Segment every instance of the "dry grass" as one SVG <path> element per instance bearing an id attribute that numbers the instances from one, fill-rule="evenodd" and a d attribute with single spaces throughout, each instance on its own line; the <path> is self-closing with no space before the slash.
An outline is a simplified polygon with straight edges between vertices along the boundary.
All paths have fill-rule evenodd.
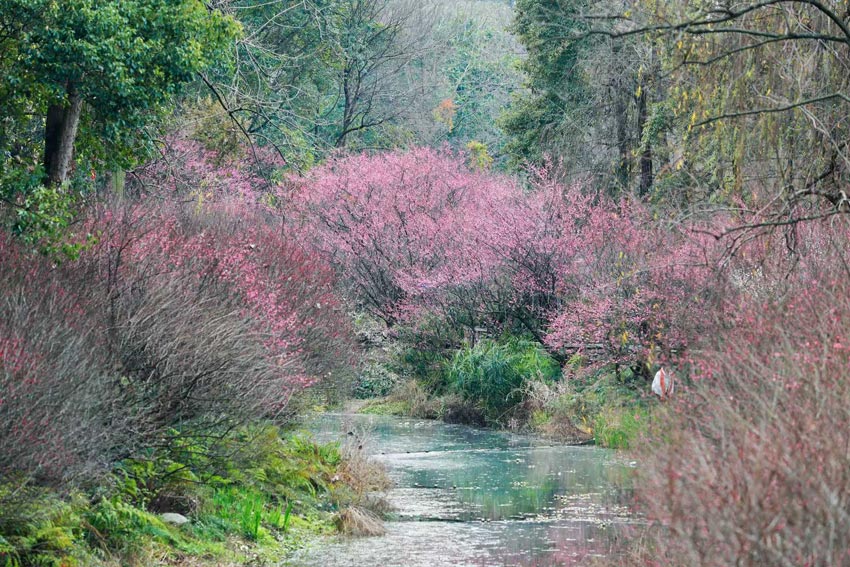
<path id="1" fill-rule="evenodd" d="M 335 524 L 340 532 L 346 535 L 361 537 L 377 536 L 384 535 L 386 532 L 383 521 L 373 512 L 364 508 L 354 506 L 350 506 L 340 511 L 334 519 Z"/>
<path id="2" fill-rule="evenodd" d="M 408 404 L 410 416 L 422 419 L 437 419 L 441 416 L 439 400 L 432 397 L 429 394 L 416 380 L 403 380 L 388 397 L 389 401 L 396 402 L 404 402 Z"/>
<path id="3" fill-rule="evenodd" d="M 590 418 L 589 414 L 582 416 L 580 409 L 575 403 L 570 401 L 576 396 L 570 381 L 565 378 L 555 382 L 548 382 L 540 380 L 532 380 L 526 383 L 523 396 L 525 413 L 530 416 L 531 426 L 537 434 L 550 438 L 573 443 L 585 443 L 591 440 L 593 436 L 587 423 L 579 427 L 582 417 L 585 417 L 585 423 Z M 535 415 L 545 416 L 545 421 L 541 423 L 535 423 Z"/>
<path id="4" fill-rule="evenodd" d="M 351 424 L 347 424 L 345 428 L 347 432 L 347 439 L 341 448 L 342 462 L 338 472 L 340 479 L 356 493 L 358 502 L 364 500 L 366 496 L 372 493 L 385 491 L 392 487 L 392 482 L 387 474 L 386 468 L 380 463 L 370 458 L 366 451 L 369 441 L 369 432 L 362 428 L 355 427 Z"/>

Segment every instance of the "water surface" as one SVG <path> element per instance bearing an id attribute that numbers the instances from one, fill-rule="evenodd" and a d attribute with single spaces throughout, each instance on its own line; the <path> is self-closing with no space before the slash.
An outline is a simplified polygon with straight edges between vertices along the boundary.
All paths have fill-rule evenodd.
<path id="1" fill-rule="evenodd" d="M 359 438 L 366 431 L 363 449 L 385 465 L 396 486 L 385 495 L 396 510 L 384 536 L 368 538 L 339 537 L 302 552 L 287 564 L 296 567 L 427 567 L 468 566 L 472 567 L 573 565 L 589 556 L 605 554 L 631 529 L 627 493 L 622 488 L 631 468 L 610 451 L 593 447 L 567 446 L 540 439 L 431 421 L 380 416 L 325 414 L 308 425 L 320 441 Z"/>

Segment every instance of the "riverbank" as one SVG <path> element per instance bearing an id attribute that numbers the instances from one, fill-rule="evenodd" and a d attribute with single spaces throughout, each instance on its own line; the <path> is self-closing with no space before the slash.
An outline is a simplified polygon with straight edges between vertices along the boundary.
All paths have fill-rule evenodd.
<path id="1" fill-rule="evenodd" d="M 604 448 L 629 449 L 645 431 L 658 402 L 650 391 L 651 374 L 646 364 L 624 365 L 598 361 L 576 354 L 565 360 L 556 357 L 542 344 L 528 337 L 507 334 L 498 338 L 481 338 L 474 342 L 462 340 L 456 343 L 422 344 L 400 333 L 392 333 L 376 322 L 364 318 L 354 327 L 364 347 L 364 362 L 353 390 L 361 405 L 355 409 L 363 413 L 412 417 L 532 434 L 569 444 L 595 444 Z"/>
<path id="2" fill-rule="evenodd" d="M 323 565 L 310 558 L 334 554 L 336 565 L 355 547 L 350 565 L 357 565 L 366 548 L 368 557 L 403 540 L 414 566 L 427 551 L 422 542 L 449 537 L 458 553 L 512 554 L 530 560 L 555 545 L 548 532 L 554 520 L 572 537 L 555 542 L 561 547 L 575 545 L 569 541 L 600 541 L 612 519 L 625 521 L 629 513 L 613 495 L 631 474 L 602 450 L 555 445 L 544 438 L 416 419 L 399 419 L 373 413 L 399 402 L 349 401 L 344 410 L 360 412 L 313 418 L 306 433 L 259 424 L 236 431 L 214 458 L 208 447 L 185 445 L 179 450 L 121 462 L 109 475 L 68 493 L 22 484 L 0 486 L 0 498 L 10 504 L 0 524 L 0 564 L 13 566 L 88 567 L 212 567 L 273 566 L 292 557 L 295 565 Z M 519 536 L 529 549 L 504 549 L 492 541 L 508 541 Z M 339 535 L 384 535 L 380 544 Z M 492 542 L 482 550 L 475 540 Z"/>
<path id="3" fill-rule="evenodd" d="M 245 565 L 276 565 L 284 557 L 318 537 L 362 528 L 350 519 L 373 515 L 369 494 L 387 488 L 389 481 L 382 467 L 368 460 L 357 447 L 359 441 L 318 443 L 305 434 L 259 424 L 238 430 L 215 457 L 197 447 L 185 447 L 183 453 L 151 454 L 147 459 L 124 460 L 107 476 L 67 493 L 21 482 L 0 485 L 0 498 L 6 504 L 0 524 L 0 565 L 67 567 L 147 567 L 152 566 L 213 567 Z"/>
<path id="4" fill-rule="evenodd" d="M 509 419 L 502 421 L 487 420 L 475 403 L 453 394 L 433 394 L 413 380 L 402 383 L 387 396 L 356 401 L 347 408 L 353 412 L 372 415 L 385 415 L 437 420 L 535 435 L 561 443 L 576 445 L 594 444 L 600 447 L 614 449 L 628 449 L 645 431 L 651 419 L 654 401 L 637 390 L 637 385 L 622 382 L 609 375 L 602 375 L 594 381 L 574 383 L 533 380 L 527 383 L 515 410 Z"/>

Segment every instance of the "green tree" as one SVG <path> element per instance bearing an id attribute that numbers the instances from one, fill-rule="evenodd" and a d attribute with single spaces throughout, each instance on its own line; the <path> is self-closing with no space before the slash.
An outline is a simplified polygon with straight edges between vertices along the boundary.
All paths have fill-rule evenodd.
<path id="1" fill-rule="evenodd" d="M 532 150 L 539 139 L 537 123 L 557 133 L 558 123 L 536 99 L 546 94 L 559 95 L 544 71 L 564 72 L 564 65 L 534 67 L 540 53 L 552 56 L 565 53 L 566 46 L 595 46 L 582 54 L 577 80 L 607 75 L 628 79 L 622 92 L 635 91 L 632 117 L 618 124 L 637 124 L 634 134 L 609 138 L 628 141 L 620 155 L 639 160 L 636 169 L 623 158 L 624 169 L 638 171 L 642 193 L 653 185 L 653 199 L 678 207 L 734 206 L 739 213 L 773 217 L 761 224 L 762 228 L 792 226 L 801 220 L 850 211 L 847 185 L 850 180 L 850 81 L 850 11 L 847 0 L 748 0 L 736 2 L 657 0 L 600 1 L 581 6 L 581 1 L 521 0 L 517 29 L 529 50 L 531 97 L 524 97 L 510 118 L 520 151 L 524 140 Z M 609 43 L 623 61 L 633 60 L 628 73 L 612 73 L 613 65 L 603 65 L 592 55 Z M 787 244 L 794 249 L 793 227 Z M 526 138 L 522 138 L 524 125 L 530 124 Z M 573 128 L 579 138 L 583 130 Z"/>
<path id="2" fill-rule="evenodd" d="M 220 73 L 210 78 L 220 103 L 245 132 L 262 143 L 273 145 L 290 165 L 300 169 L 311 165 L 335 148 L 376 145 L 374 132 L 391 123 L 406 110 L 405 93 L 399 92 L 396 77 L 410 62 L 417 50 L 410 35 L 404 34 L 404 24 L 419 8 L 416 3 L 401 3 L 390 0 L 274 0 L 261 2 L 254 0 L 225 0 L 219 4 L 242 23 L 246 34 L 237 44 L 237 63 L 233 73 Z"/>
<path id="3" fill-rule="evenodd" d="M 689 2 L 637 0 L 616 35 L 620 37 L 652 35 L 662 47 L 659 51 L 671 82 L 670 99 L 650 113 L 650 122 L 667 122 L 673 147 L 659 182 L 671 187 L 667 195 L 677 195 L 684 204 L 744 202 L 756 209 L 766 205 L 784 223 L 793 224 L 796 219 L 848 211 L 847 187 L 850 182 L 850 26 L 850 5 L 846 0 L 821 2 L 798 0 L 775 2 L 751 0 L 726 4 L 705 1 Z"/>
<path id="4" fill-rule="evenodd" d="M 5 0 L 0 6 L 0 68 L 5 77 L 0 87 L 0 117 L 3 123 L 0 144 L 8 157 L 23 165 L 33 166 L 33 152 L 40 148 L 44 184 L 58 186 L 67 180 L 75 157 L 95 162 L 127 162 L 141 142 L 140 129 L 165 111 L 176 94 L 200 71 L 225 58 L 239 27 L 232 19 L 196 0 Z"/>
<path id="5" fill-rule="evenodd" d="M 514 38 L 504 29 L 513 12 L 507 5 L 490 1 L 420 0 L 220 0 L 217 5 L 242 23 L 245 33 L 237 43 L 237 64 L 232 72 L 207 75 L 222 107 L 257 143 L 273 145 L 292 168 L 305 170 L 339 147 L 349 150 L 391 148 L 410 144 L 440 145 L 448 141 L 460 149 L 471 140 L 479 140 L 499 156 L 504 136 L 494 119 L 519 83 L 519 72 L 514 65 L 520 50 Z M 457 110 L 452 129 L 438 107 L 442 101 Z"/>
<path id="6" fill-rule="evenodd" d="M 458 108 L 453 126 L 447 136 L 448 140 L 459 144 L 482 143 L 497 156 L 503 153 L 505 134 L 497 123 L 497 118 L 503 109 L 510 101 L 511 94 L 521 87 L 521 73 L 518 68 L 520 48 L 516 39 L 505 29 L 514 13 L 507 5 L 481 2 L 459 6 L 453 18 L 442 26 L 448 51 L 444 67 L 444 72 L 449 86 L 451 99 Z"/>
<path id="7" fill-rule="evenodd" d="M 510 137 L 507 148 L 516 166 L 527 162 L 540 163 L 547 155 L 563 163 L 565 177 L 593 175 L 613 192 L 636 189 L 639 194 L 646 194 L 653 182 L 653 149 L 643 135 L 648 122 L 648 110 L 654 99 L 655 64 L 652 46 L 638 37 L 618 38 L 592 33 L 598 29 L 616 30 L 617 20 L 600 18 L 594 16 L 620 2 L 577 0 L 518 0 L 513 29 L 528 53 L 522 67 L 527 77 L 526 92 L 520 92 L 503 118 L 503 124 Z"/>
<path id="8" fill-rule="evenodd" d="M 209 75 L 209 80 L 218 97 L 217 101 L 226 111 L 230 119 L 235 122 L 253 139 L 276 148 L 289 165 L 299 169 L 311 166 L 321 155 L 321 148 L 326 145 L 320 135 L 323 119 L 324 100 L 329 92 L 336 92 L 335 76 L 331 64 L 334 58 L 327 22 L 330 13 L 338 0 L 274 0 L 270 1 L 242 0 L 229 0 L 219 4 L 243 26 L 244 34 L 236 43 L 236 63 L 232 69 L 218 69 Z"/>
<path id="9" fill-rule="evenodd" d="M 522 67 L 527 76 L 528 91 L 516 99 L 510 112 L 504 119 L 504 127 L 512 137 L 508 149 L 516 162 L 530 161 L 541 162 L 545 153 L 551 152 L 557 145 L 555 138 L 560 136 L 557 132 L 566 126 L 572 136 L 580 135 L 578 129 L 573 127 L 577 121 L 593 114 L 588 84 L 581 72 L 580 61 L 592 42 L 586 39 L 576 41 L 570 37 L 571 33 L 577 35 L 587 27 L 578 16 L 586 3 L 581 0 L 563 3 L 546 0 L 518 0 L 513 29 L 528 53 Z"/>
<path id="10" fill-rule="evenodd" d="M 503 150 L 506 137 L 497 120 L 514 92 L 521 87 L 522 74 L 518 67 L 522 49 L 515 37 L 506 29 L 513 18 L 513 10 L 506 3 L 487 0 L 432 0 L 423 8 L 405 20 L 402 35 L 408 43 L 411 37 L 419 38 L 413 58 L 401 71 L 389 79 L 388 89 L 393 97 L 382 97 L 379 103 L 394 107 L 378 111 L 386 115 L 393 111 L 392 120 L 376 130 L 383 139 L 359 137 L 357 141 L 361 146 L 376 147 L 362 142 L 378 142 L 382 148 L 413 144 L 440 147 L 445 144 L 460 150 L 473 140 L 484 144 L 492 154 L 497 167 L 504 165 Z M 412 3 L 412 0 L 392 0 L 396 4 Z"/>

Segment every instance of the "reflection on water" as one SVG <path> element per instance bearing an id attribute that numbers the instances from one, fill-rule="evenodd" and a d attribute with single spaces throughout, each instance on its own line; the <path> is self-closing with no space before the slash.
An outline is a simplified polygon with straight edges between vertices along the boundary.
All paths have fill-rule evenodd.
<path id="1" fill-rule="evenodd" d="M 369 429 L 367 451 L 386 465 L 396 485 L 386 496 L 398 511 L 384 536 L 373 538 L 339 538 L 314 549 L 306 550 L 286 564 L 299 567 L 327 566 L 352 567 L 533 566 L 572 565 L 589 556 L 604 554 L 630 531 L 627 494 L 614 486 L 623 486 L 629 470 L 612 452 L 591 447 L 570 447 L 528 437 L 435 422 L 380 416 L 323 415 L 309 426 L 319 439 L 327 441 L 339 439 L 352 429 Z"/>

